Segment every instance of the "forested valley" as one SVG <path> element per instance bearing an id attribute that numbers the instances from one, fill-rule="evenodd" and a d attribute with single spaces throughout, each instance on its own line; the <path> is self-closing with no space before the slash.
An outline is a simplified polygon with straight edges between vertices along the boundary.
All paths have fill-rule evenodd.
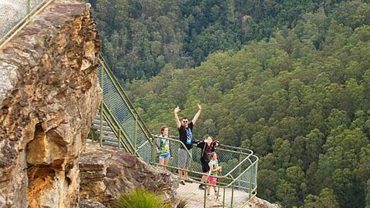
<path id="1" fill-rule="evenodd" d="M 212 135 L 223 143 L 252 149 L 260 158 L 258 170 L 258 197 L 278 203 L 285 207 L 316 208 L 323 207 L 370 208 L 370 1 L 319 0 L 260 0 L 183 0 L 91 0 L 95 13 L 102 41 L 103 52 L 115 73 L 127 90 L 143 118 L 153 132 L 157 134 L 161 126 L 170 126 L 170 134 L 177 135 L 173 113 L 173 109 L 178 105 L 182 110 L 180 116 L 192 117 L 197 109 L 197 103 L 202 104 L 203 110 L 194 133 L 199 140 L 206 135 Z"/>

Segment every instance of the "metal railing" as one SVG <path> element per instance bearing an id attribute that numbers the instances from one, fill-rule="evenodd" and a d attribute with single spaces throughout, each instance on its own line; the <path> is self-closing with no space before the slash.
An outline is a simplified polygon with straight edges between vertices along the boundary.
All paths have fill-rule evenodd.
<path id="1" fill-rule="evenodd" d="M 2 17 L 3 18 L 7 18 L 6 25 L 2 25 L 2 29 L 0 32 L 1 39 L 0 40 L 0 49 L 15 35 L 35 16 L 40 12 L 47 6 L 55 0 L 27 0 L 25 1 L 11 1 L 6 4 L 9 7 L 17 7 L 12 16 Z M 7 11 L 0 11 L 3 15 Z M 2 8 L 6 8 L 5 3 Z"/>
<path id="2" fill-rule="evenodd" d="M 100 114 L 110 125 L 118 139 L 120 145 L 127 151 L 142 157 L 144 161 L 157 165 L 159 165 L 159 161 L 158 148 L 156 144 L 157 136 L 151 134 L 138 114 L 127 96 L 107 65 L 103 57 L 100 58 L 99 76 L 100 84 L 103 90 L 103 101 Z M 248 202 L 248 200 L 255 196 L 257 191 L 257 165 L 258 159 L 251 150 L 225 145 L 221 145 L 216 149 L 220 163 L 223 168 L 223 176 L 218 176 L 221 182 L 218 184 L 220 189 L 223 189 L 222 204 L 223 207 L 228 206 L 232 207 L 235 205 L 234 196 L 235 190 L 244 193 L 243 197 L 243 201 Z M 200 183 L 200 179 L 204 173 L 202 173 L 200 160 L 201 152 L 200 148 L 194 147 L 191 151 L 187 151 L 188 155 L 191 159 L 190 167 L 188 171 L 190 176 L 196 183 Z M 178 167 L 178 154 L 177 150 L 181 147 L 186 149 L 183 143 L 173 137 L 169 137 L 171 149 L 171 158 L 167 168 L 173 172 L 180 170 Z M 206 195 L 204 192 L 204 207 L 206 207 L 207 201 Z"/>
<path id="3" fill-rule="evenodd" d="M 155 142 L 156 137 L 151 135 L 150 132 L 130 101 L 106 63 L 103 57 L 100 57 L 99 75 L 99 82 L 103 90 L 103 100 L 99 109 L 100 122 L 99 141 L 101 146 L 103 138 L 102 124 L 103 120 L 107 123 L 112 131 L 116 136 L 118 141 L 119 147 L 142 158 L 146 162 L 158 165 L 158 159 L 157 148 Z M 221 145 L 216 149 L 224 174 L 216 177 L 221 180 L 218 184 L 219 188 L 223 189 L 222 206 L 234 206 L 234 191 L 236 190 L 244 192 L 246 202 L 257 194 L 257 167 L 258 159 L 251 150 L 244 149 L 225 145 Z M 12 23 L 0 40 L 0 48 L 2 47 L 36 15 L 55 0 L 27 0 L 25 7 L 26 12 L 23 16 Z M 188 172 L 195 182 L 199 182 L 202 175 L 200 161 L 201 149 L 194 147 L 192 151 L 187 151 L 188 156 L 191 158 L 191 164 Z M 179 170 L 177 163 L 178 159 L 177 149 L 186 146 L 177 139 L 167 138 L 171 141 L 172 159 L 167 167 L 174 172 Z M 207 203 L 206 193 L 204 190 L 204 208 Z M 232 191 L 226 191 L 227 188 Z"/>
<path id="4" fill-rule="evenodd" d="M 148 163 L 152 161 L 153 156 L 154 152 L 153 151 L 154 145 L 152 141 L 151 134 L 139 115 L 136 111 L 125 92 L 123 90 L 121 86 L 115 78 L 105 61 L 101 55 L 100 60 L 99 73 L 99 77 L 100 85 L 103 91 L 103 103 L 101 109 L 105 109 L 105 113 L 111 113 L 110 117 L 114 117 L 116 122 L 113 124 L 117 125 L 113 128 L 120 128 L 121 135 L 116 134 L 116 136 L 121 138 L 125 138 L 127 144 L 130 148 L 126 149 L 126 151 L 139 155 Z M 102 140 L 102 135 L 100 135 L 100 140 Z M 100 115 L 102 116 L 102 112 Z"/>
<path id="5" fill-rule="evenodd" d="M 220 206 L 224 207 L 226 206 L 235 207 L 234 195 L 235 191 L 242 192 L 242 198 L 245 203 L 257 194 L 257 167 L 258 157 L 255 156 L 251 150 L 225 145 L 220 144 L 216 149 L 220 166 L 222 166 L 222 175 L 217 177 L 219 180 L 218 187 L 223 190 L 222 193 Z M 195 144 L 191 151 L 187 151 L 188 155 L 191 159 L 190 163 L 190 167 L 188 171 L 190 176 L 195 183 L 200 183 L 200 179 L 204 173 L 202 173 L 200 160 L 202 148 L 197 148 Z M 180 170 L 177 165 L 178 159 L 177 149 L 181 147 L 186 149 L 183 143 L 178 139 L 172 136 L 167 138 L 170 142 L 171 157 L 167 168 L 173 172 Z M 159 153 L 154 160 L 156 165 L 159 165 Z M 206 193 L 204 193 L 204 207 L 206 207 L 207 201 Z M 156 140 L 161 137 L 153 136 Z"/>

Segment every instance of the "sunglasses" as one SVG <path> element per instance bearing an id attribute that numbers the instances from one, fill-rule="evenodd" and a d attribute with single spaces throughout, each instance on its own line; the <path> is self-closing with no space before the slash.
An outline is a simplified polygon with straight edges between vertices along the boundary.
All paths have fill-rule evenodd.
<path id="1" fill-rule="evenodd" d="M 181 122 L 185 123 L 189 123 L 188 122 L 187 120 L 185 120 Z"/>

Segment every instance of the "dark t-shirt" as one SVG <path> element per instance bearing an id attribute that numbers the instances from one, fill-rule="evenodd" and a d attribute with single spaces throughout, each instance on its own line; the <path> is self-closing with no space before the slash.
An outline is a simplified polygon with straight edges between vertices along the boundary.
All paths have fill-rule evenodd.
<path id="1" fill-rule="evenodd" d="M 203 141 L 198 144 L 197 143 L 197 147 L 201 148 L 202 150 L 201 160 L 208 161 L 210 160 L 209 156 L 211 155 L 209 154 L 215 151 L 216 142 L 212 142 L 209 146 Z"/>
<path id="2" fill-rule="evenodd" d="M 193 134 L 192 135 L 193 124 L 191 121 L 188 125 L 188 128 L 184 128 L 181 124 L 180 128 L 178 128 L 179 134 L 179 138 L 181 142 L 183 142 L 187 149 L 190 150 L 193 146 L 193 144 L 195 141 Z"/>

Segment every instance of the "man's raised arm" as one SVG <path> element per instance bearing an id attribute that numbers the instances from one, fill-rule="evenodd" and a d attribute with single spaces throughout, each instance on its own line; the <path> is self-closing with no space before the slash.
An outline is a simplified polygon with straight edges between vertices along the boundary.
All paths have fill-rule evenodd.
<path id="1" fill-rule="evenodd" d="M 200 104 L 198 104 L 198 110 L 196 114 L 194 116 L 192 120 L 192 123 L 195 124 L 195 123 L 198 119 L 200 115 L 202 108 Z"/>
<path id="2" fill-rule="evenodd" d="M 177 127 L 178 128 L 180 128 L 181 124 L 180 119 L 179 121 L 178 113 L 180 110 L 181 109 L 177 106 L 174 110 L 175 119 Z"/>

